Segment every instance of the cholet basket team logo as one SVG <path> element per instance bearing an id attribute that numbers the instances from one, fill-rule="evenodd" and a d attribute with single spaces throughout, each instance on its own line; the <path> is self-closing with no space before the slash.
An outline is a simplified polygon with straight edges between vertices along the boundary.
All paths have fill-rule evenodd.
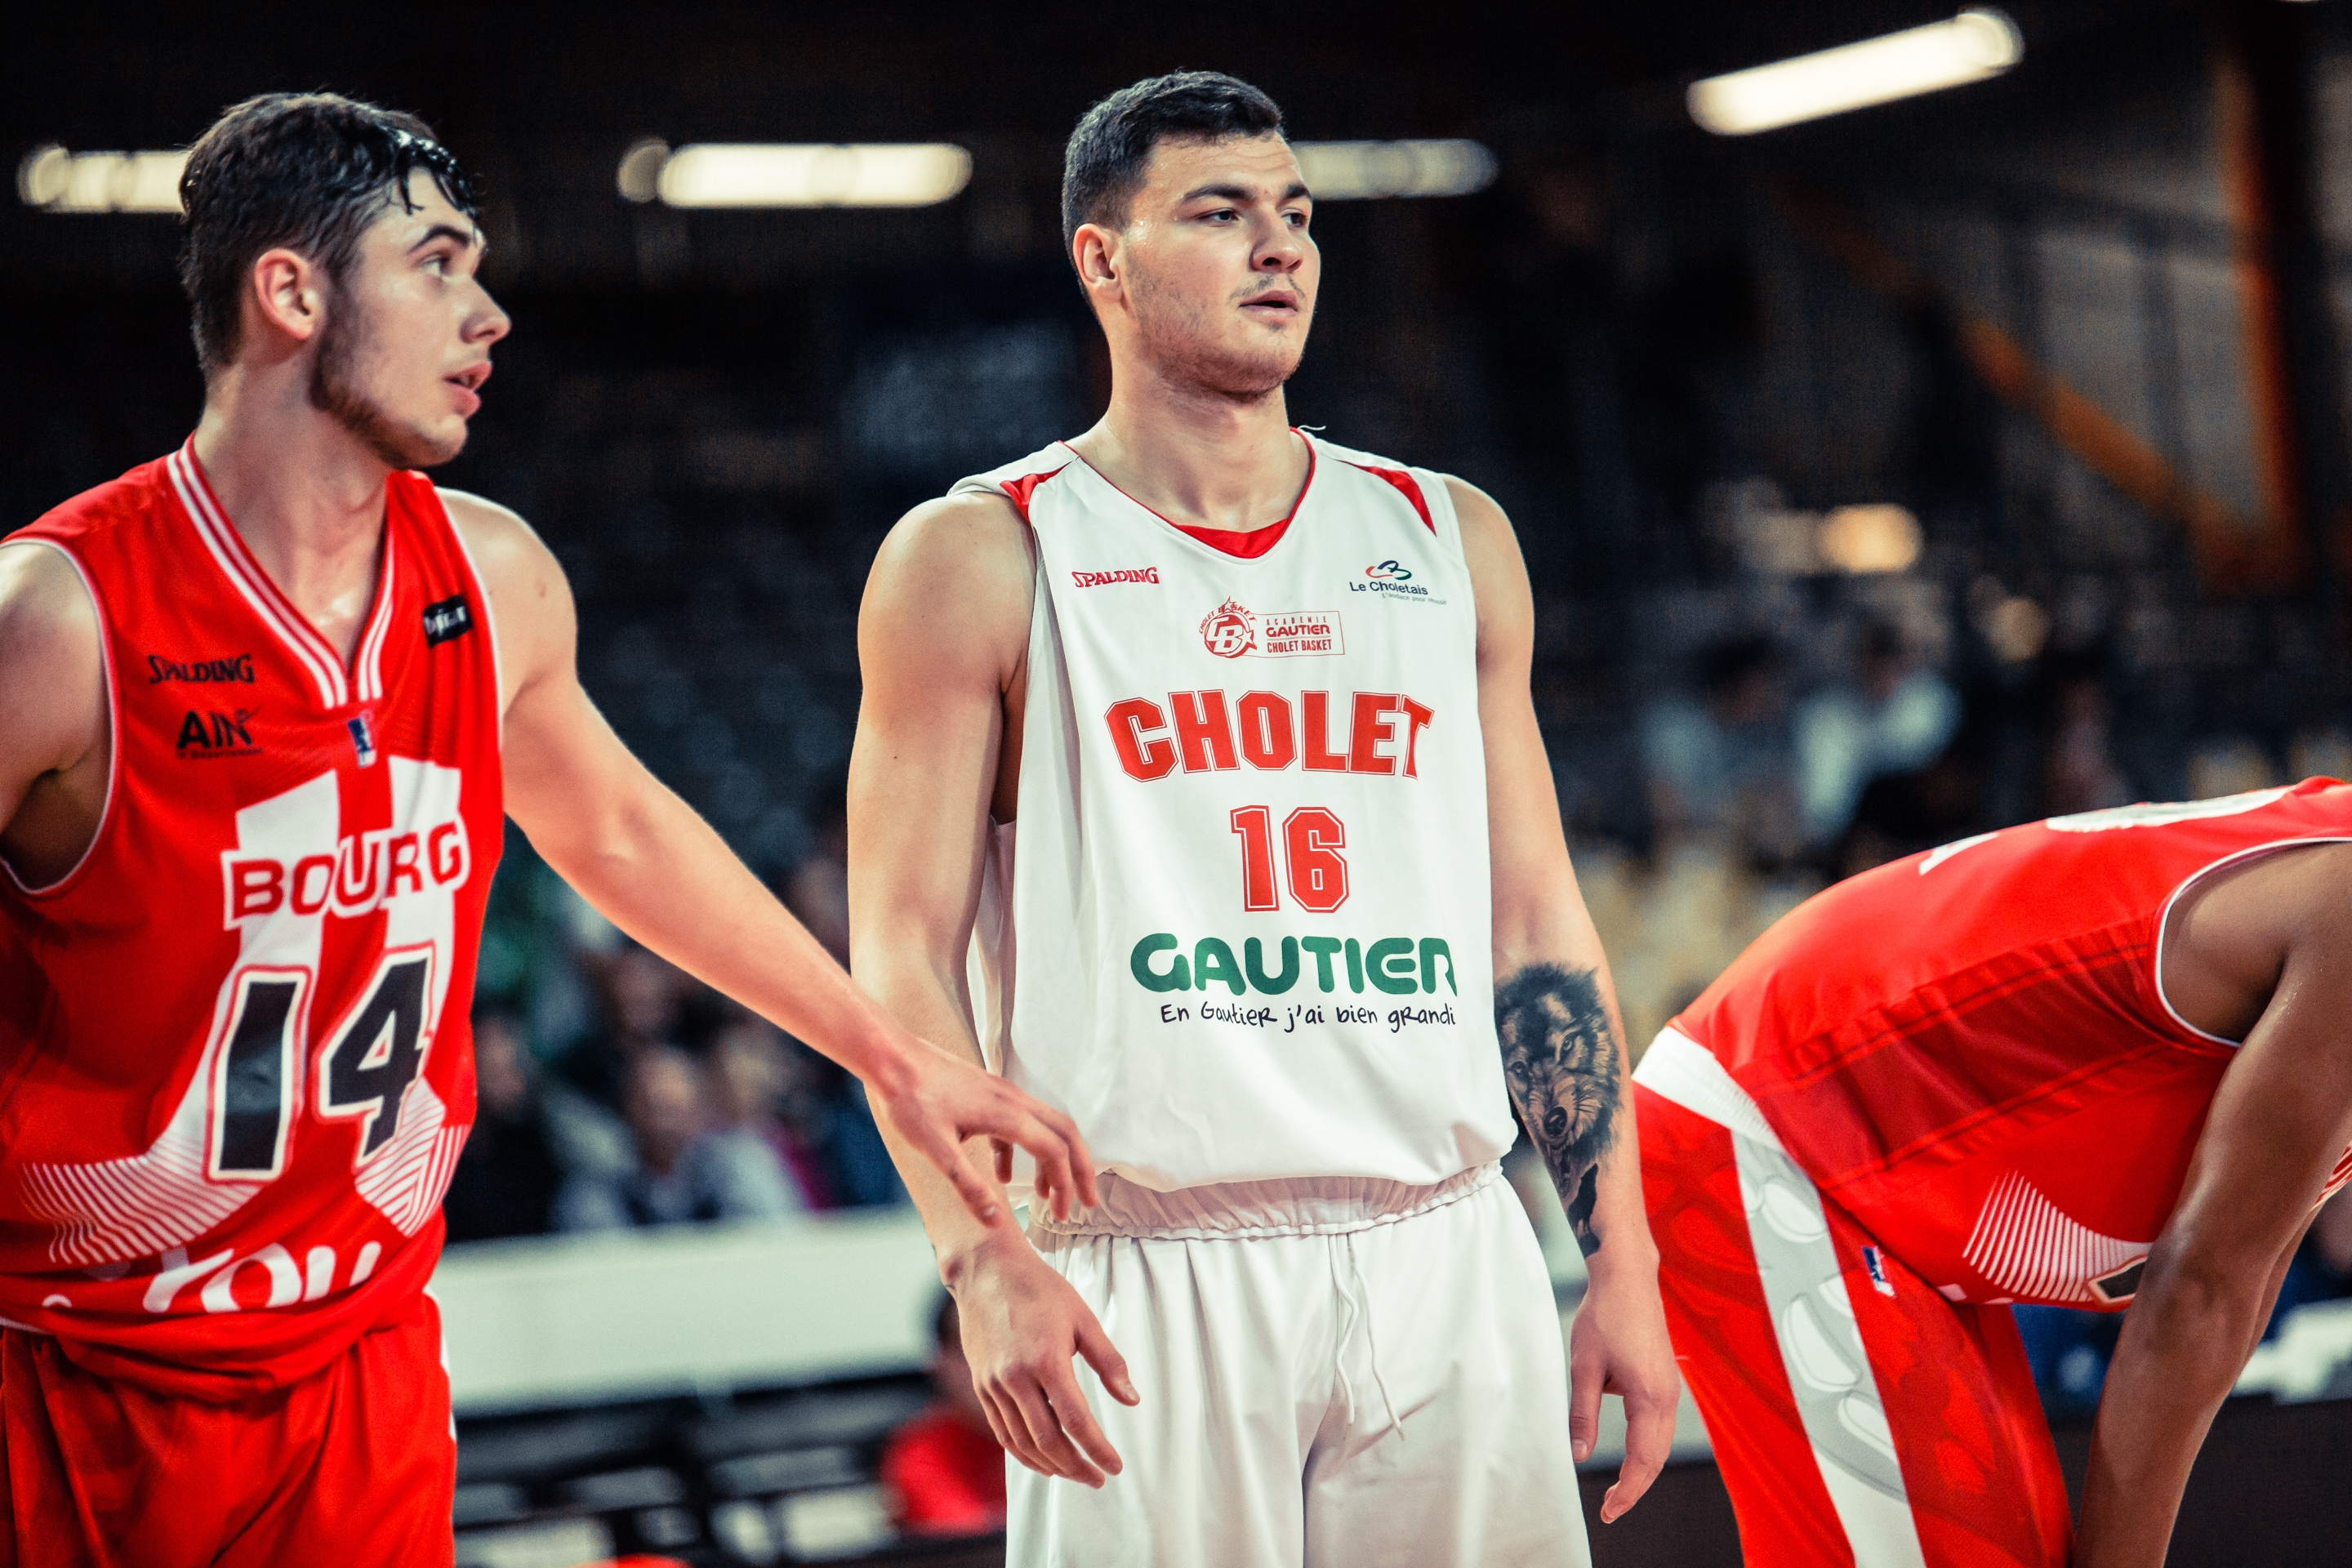
<path id="1" fill-rule="evenodd" d="M 1221 658 L 1236 658 L 1250 651 L 1256 642 L 1256 617 L 1235 600 L 1228 599 L 1202 621 L 1200 628 L 1207 649 Z"/>

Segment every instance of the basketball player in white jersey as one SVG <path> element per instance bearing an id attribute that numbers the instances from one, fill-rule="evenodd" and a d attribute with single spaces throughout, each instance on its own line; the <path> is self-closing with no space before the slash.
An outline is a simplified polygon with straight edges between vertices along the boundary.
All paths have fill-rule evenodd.
<path id="1" fill-rule="evenodd" d="M 1191 72 L 1140 82 L 1093 108 L 1069 142 L 1063 197 L 1070 258 L 1111 346 L 1113 400 L 1093 430 L 959 485 L 903 520 L 877 559 L 860 624 L 866 690 L 850 787 L 853 963 L 861 982 L 928 1038 L 961 1038 L 1007 1077 L 1073 1115 L 1101 1163 L 1101 1204 L 1066 1220 L 1037 1213 L 1027 1237 L 982 1230 L 919 1163 L 902 1161 L 961 1312 L 967 1352 L 996 1431 L 1013 1455 L 1009 1558 L 1016 1564 L 1577 1564 L 1589 1560 L 1573 1463 L 1591 1449 L 1602 1392 L 1624 1396 L 1629 1455 L 1601 1516 L 1632 1507 L 1665 1457 L 1675 1397 L 1605 961 L 1573 878 L 1528 689 L 1532 596 L 1508 522 L 1489 499 L 1461 481 L 1340 447 L 1287 426 L 1282 386 L 1300 360 L 1319 280 L 1308 193 L 1268 98 L 1231 77 Z M 1513 1100 L 1548 1163 L 1591 1269 L 1568 1361 L 1539 1248 L 1496 1163 L 1514 1139 Z"/>

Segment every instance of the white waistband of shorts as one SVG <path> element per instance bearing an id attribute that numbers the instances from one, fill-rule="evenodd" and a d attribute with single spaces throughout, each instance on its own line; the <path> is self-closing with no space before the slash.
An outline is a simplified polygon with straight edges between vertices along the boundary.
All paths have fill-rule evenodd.
<path id="1" fill-rule="evenodd" d="M 1342 1234 L 1412 1218 L 1470 1195 L 1502 1177 L 1499 1163 L 1489 1162 L 1428 1186 L 1370 1177 L 1312 1177 L 1207 1184 L 1160 1192 L 1105 1172 L 1098 1179 L 1101 1204 L 1060 1221 L 1033 1209 L 1030 1231 L 1043 1237 L 1108 1236 L 1171 1239 L 1213 1239 Z"/>
<path id="2" fill-rule="evenodd" d="M 1781 1142 L 1755 1101 L 1707 1048 L 1670 1026 L 1661 1030 L 1633 1073 L 1633 1081 L 1688 1110 L 1785 1153 Z"/>

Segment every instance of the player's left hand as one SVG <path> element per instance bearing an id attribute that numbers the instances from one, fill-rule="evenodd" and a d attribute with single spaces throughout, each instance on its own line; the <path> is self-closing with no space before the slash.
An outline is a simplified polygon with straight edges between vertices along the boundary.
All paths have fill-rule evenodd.
<path id="1" fill-rule="evenodd" d="M 908 1037 L 894 1071 L 867 1081 L 891 1127 L 948 1176 L 975 1217 L 993 1228 L 1014 1223 L 998 1194 L 965 1160 L 961 1146 L 967 1139 L 987 1137 L 994 1147 L 997 1181 L 1010 1180 L 1013 1149 L 1024 1149 L 1035 1159 L 1034 1202 L 1066 1220 L 1074 1202 L 1089 1207 L 1099 1201 L 1092 1159 L 1073 1120 L 992 1074 L 919 1038 Z"/>
<path id="2" fill-rule="evenodd" d="M 1570 1334 L 1571 1449 L 1579 1463 L 1591 1456 L 1597 1438 L 1601 1402 L 1604 1393 L 1622 1397 L 1626 1420 L 1626 1447 L 1618 1479 L 1604 1496 L 1600 1517 L 1607 1524 L 1631 1510 L 1655 1479 L 1671 1452 L 1681 1385 L 1656 1282 L 1655 1267 L 1624 1262 L 1595 1270 Z"/>

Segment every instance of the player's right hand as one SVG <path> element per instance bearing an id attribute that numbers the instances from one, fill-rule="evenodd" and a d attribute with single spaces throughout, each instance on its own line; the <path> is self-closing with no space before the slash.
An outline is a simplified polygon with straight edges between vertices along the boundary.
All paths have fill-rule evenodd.
<path id="1" fill-rule="evenodd" d="M 974 1216 L 992 1228 L 1010 1229 L 1013 1222 L 999 1194 L 966 1161 L 961 1146 L 967 1139 L 985 1137 L 994 1145 L 997 1180 L 1010 1179 L 1012 1148 L 1026 1150 L 1037 1162 L 1034 1193 L 1037 1205 L 1066 1220 L 1074 1204 L 1090 1206 L 1098 1202 L 1094 1164 L 1075 1123 L 1066 1114 L 1041 1103 L 996 1075 L 909 1036 L 898 1053 L 897 1071 L 870 1078 L 867 1084 L 892 1128 L 949 1178 Z"/>
<path id="2" fill-rule="evenodd" d="M 1024 1237 L 992 1234 L 964 1258 L 953 1285 L 963 1349 L 982 1403 L 998 1440 L 1020 1463 L 1039 1473 L 1099 1488 L 1123 1468 L 1121 1459 L 1096 1422 L 1075 1371 L 1074 1357 L 1083 1355 L 1111 1395 L 1130 1405 L 1140 1403 L 1125 1364 L 1093 1312 L 1072 1287 L 1037 1255 Z"/>

